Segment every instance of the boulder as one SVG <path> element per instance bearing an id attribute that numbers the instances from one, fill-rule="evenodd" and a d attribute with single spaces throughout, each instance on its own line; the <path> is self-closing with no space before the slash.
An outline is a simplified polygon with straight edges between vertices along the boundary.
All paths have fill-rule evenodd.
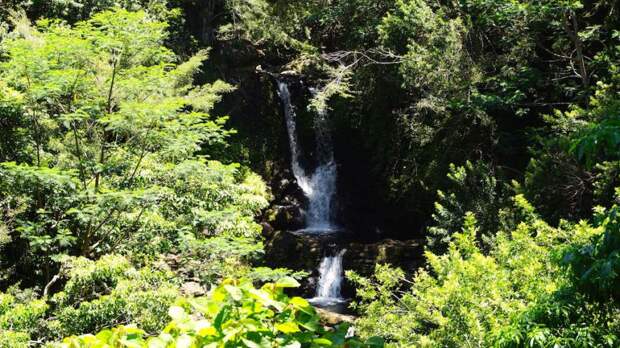
<path id="1" fill-rule="evenodd" d="M 316 310 L 319 315 L 321 319 L 321 324 L 328 326 L 333 326 L 344 322 L 349 323 L 354 323 L 356 318 L 351 315 L 342 314 L 334 312 L 324 309 L 320 308 L 316 308 Z"/>
<path id="2" fill-rule="evenodd" d="M 185 282 L 181 287 L 181 291 L 184 295 L 193 297 L 205 295 L 206 293 L 205 289 L 197 282 L 189 281 L 191 282 Z"/>

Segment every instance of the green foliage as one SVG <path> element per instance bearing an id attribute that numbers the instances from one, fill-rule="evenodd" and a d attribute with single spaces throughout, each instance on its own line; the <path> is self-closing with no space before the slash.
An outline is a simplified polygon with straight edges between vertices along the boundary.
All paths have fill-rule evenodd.
<path id="1" fill-rule="evenodd" d="M 476 84 L 475 67 L 464 52 L 463 39 L 465 29 L 460 19 L 446 19 L 441 12 L 434 11 L 424 0 L 405 1 L 398 0 L 395 11 L 387 14 L 378 28 L 380 42 L 386 47 L 393 50 L 402 55 L 400 66 L 405 88 L 418 88 L 423 90 L 425 96 L 433 96 L 442 97 L 455 91 L 466 93 L 466 86 Z"/>
<path id="2" fill-rule="evenodd" d="M 227 0 L 225 2 L 232 18 L 232 23 L 225 24 L 219 28 L 220 39 L 230 39 L 241 36 L 257 45 L 261 45 L 265 44 L 303 49 L 306 47 L 302 40 L 297 39 L 287 31 L 291 29 L 289 25 L 300 25 L 300 12 L 303 13 L 305 6 L 300 2 L 295 1 L 291 2 L 289 9 L 284 9 L 265 0 Z"/>
<path id="3" fill-rule="evenodd" d="M 144 330 L 124 326 L 102 331 L 95 335 L 76 336 L 65 338 L 59 347 L 104 347 L 108 346 L 131 347 L 157 347 L 180 346 L 203 347 L 207 346 L 220 347 L 272 347 L 276 346 L 305 347 L 383 347 L 382 340 L 375 338 L 363 342 L 355 338 L 345 338 L 348 326 L 343 325 L 332 331 L 327 331 L 320 325 L 317 313 L 307 301 L 299 297 L 290 298 L 284 294 L 283 289 L 298 286 L 298 282 L 291 278 L 283 278 L 276 282 L 265 284 L 259 289 L 254 288 L 250 282 L 227 280 L 211 291 L 208 296 L 181 301 L 169 309 L 168 313 L 172 319 L 159 336 L 146 338 Z"/>
<path id="4" fill-rule="evenodd" d="M 170 50 L 163 46 L 167 25 L 144 12 L 118 10 L 100 13 L 72 27 L 57 21 L 40 20 L 35 28 L 24 25 L 16 28 L 1 44 L 6 57 L 0 64 L 2 80 L 0 104 L 23 120 L 2 132 L 24 140 L 23 148 L 9 149 L 2 157 L 19 159 L 20 163 L 4 163 L 0 168 L 0 196 L 5 208 L 3 228 L 13 241 L 4 248 L 25 256 L 4 261 L 20 276 L 50 281 L 59 255 L 74 254 L 94 256 L 114 251 L 130 254 L 139 262 L 154 260 L 160 253 L 172 252 L 182 235 L 190 233 L 198 235 L 256 238 L 260 228 L 252 219 L 267 203 L 264 183 L 254 174 L 238 170 L 238 165 L 225 165 L 196 154 L 203 145 L 205 149 L 225 146 L 225 139 L 233 132 L 223 129 L 226 118 L 211 117 L 208 113 L 223 93 L 232 90 L 230 86 L 220 81 L 200 86 L 193 86 L 193 78 L 207 57 L 204 50 L 180 65 Z"/>
<path id="5" fill-rule="evenodd" d="M 403 210 L 393 220 L 415 215 L 415 220 L 424 220 L 432 213 L 436 192 L 447 184 L 444 178 L 450 164 L 486 159 L 499 178 L 520 179 L 527 164 L 527 149 L 540 150 L 527 136 L 540 124 L 540 117 L 556 108 L 563 112 L 575 108 L 584 108 L 601 80 L 608 84 L 618 59 L 618 22 L 613 1 L 503 1 L 469 0 L 446 2 L 415 0 L 349 1 L 258 1 L 227 1 L 232 13 L 228 28 L 237 28 L 237 38 L 248 39 L 264 58 L 259 62 L 278 62 L 279 69 L 303 71 L 304 80 L 321 90 L 312 103 L 312 107 L 331 110 L 330 115 L 341 132 L 355 135 L 346 151 L 354 153 L 361 147 L 369 162 L 349 164 L 371 169 L 366 181 L 376 183 L 370 190 L 388 204 L 387 212 Z M 591 207 L 587 176 L 560 156 L 550 150 L 551 163 L 540 163 L 540 176 L 533 180 L 551 192 L 540 192 L 540 200 L 531 193 L 527 196 L 545 216 L 557 205 L 561 207 L 551 220 L 555 223 L 561 217 L 575 219 L 587 217 Z M 602 146 L 613 152 L 617 130 L 614 122 L 584 128 L 582 140 L 574 149 L 594 146 L 603 151 Z M 560 134 L 553 126 L 547 125 L 541 131 L 542 139 L 552 139 Z M 548 171 L 558 171 L 557 182 L 541 176 Z M 560 183 L 568 180 L 570 187 L 562 188 Z M 552 192 L 561 193 L 561 197 L 549 197 Z M 547 161 L 534 151 L 534 157 Z M 292 41 L 305 44 L 295 46 Z"/>
<path id="6" fill-rule="evenodd" d="M 41 0 L 10 0 L 6 1 L 6 8 L 0 9 L 0 19 L 5 19 L 10 16 L 12 11 L 23 10 L 27 11 L 31 18 L 62 18 L 70 22 L 74 22 L 87 19 L 96 13 L 118 7 L 133 11 L 141 10 L 145 10 L 157 16 L 161 19 L 172 19 L 175 11 L 168 9 L 168 2 L 164 0 L 141 0 L 137 1 L 123 0 L 51 0 L 47 1 Z"/>
<path id="7" fill-rule="evenodd" d="M 203 284 L 213 284 L 232 275 L 260 282 L 273 281 L 288 275 L 300 278 L 308 274 L 304 272 L 292 272 L 287 269 L 274 269 L 259 266 L 264 253 L 262 242 L 249 238 L 239 237 L 235 238 L 225 237 L 214 237 L 206 239 L 196 238 L 192 235 L 185 235 L 180 239 L 177 254 L 168 256 L 168 262 L 178 276 L 182 279 L 189 279 L 197 281 Z"/>
<path id="8" fill-rule="evenodd" d="M 262 253 L 262 244 L 252 239 L 244 238 L 227 238 L 219 237 L 207 239 L 197 239 L 190 235 L 180 241 L 178 258 L 176 258 L 174 267 L 177 268 L 177 273 L 181 275 L 186 279 L 197 279 L 204 283 L 213 283 L 230 275 L 234 274 L 240 276 L 248 277 L 252 270 L 251 263 L 259 258 Z"/>
<path id="9" fill-rule="evenodd" d="M 4 312 L 0 317 L 0 327 L 3 330 L 11 330 L 17 332 L 23 332 L 29 335 L 28 337 L 39 334 L 39 329 L 42 325 L 49 306 L 42 300 L 35 300 L 27 303 L 12 303 Z M 3 302 L 8 301 L 14 301 L 9 295 L 3 294 Z"/>
<path id="10" fill-rule="evenodd" d="M 527 168 L 523 188 L 526 196 L 550 222 L 556 223 L 561 218 L 576 220 L 587 217 L 590 213 L 591 208 L 589 202 L 591 201 L 588 182 L 591 175 L 582 167 L 578 164 L 574 157 L 555 146 L 547 147 L 531 160 Z M 549 173 L 556 173 L 550 176 Z"/>
<path id="11" fill-rule="evenodd" d="M 620 308 L 618 304 L 618 256 L 620 249 L 618 241 L 618 207 L 614 206 L 608 211 L 599 211 L 596 215 L 593 228 L 584 223 L 574 226 L 574 237 L 572 242 L 561 249 L 559 262 L 565 271 L 566 281 L 561 288 L 550 296 L 539 298 L 526 311 L 515 317 L 511 324 L 499 332 L 497 341 L 499 346 L 508 347 L 522 346 L 543 347 L 566 346 L 575 347 L 613 347 L 620 344 Z"/>
<path id="12" fill-rule="evenodd" d="M 563 263 L 569 265 L 574 277 L 573 281 L 580 292 L 585 294 L 600 302 L 613 301 L 620 299 L 620 215 L 620 207 L 614 206 L 607 211 L 601 209 L 594 217 L 596 226 L 605 232 L 596 234 L 583 241 L 573 244 L 564 254 Z"/>
<path id="13" fill-rule="evenodd" d="M 40 343 L 58 339 L 64 336 L 96 331 L 130 321 L 138 324 L 149 332 L 154 333 L 162 329 L 167 324 L 166 313 L 168 308 L 179 297 L 178 286 L 171 272 L 149 268 L 135 269 L 126 258 L 114 255 L 107 255 L 94 262 L 84 258 L 66 258 L 63 262 L 62 270 L 59 280 L 64 283 L 63 289 L 50 297 L 18 299 L 10 293 L 0 294 L 0 328 L 14 332 L 6 334 L 5 340 L 19 339 L 23 337 Z"/>
<path id="14" fill-rule="evenodd" d="M 620 89 L 617 87 L 620 82 L 620 75 L 616 75 L 612 84 L 599 83 L 595 94 L 590 101 L 589 106 L 587 110 L 578 107 L 574 107 L 565 117 L 575 120 L 574 123 L 587 122 L 586 127 L 580 127 L 575 130 L 575 135 L 572 140 L 569 151 L 577 156 L 578 160 L 583 161 L 590 168 L 594 163 L 606 160 L 618 160 L 620 155 L 620 121 Z"/>
<path id="15" fill-rule="evenodd" d="M 360 308 L 365 314 L 357 323 L 362 333 L 368 335 L 382 335 L 396 346 L 492 346 L 497 333 L 511 322 L 513 316 L 527 309 L 531 302 L 548 295 L 557 290 L 564 280 L 558 266 L 551 262 L 554 252 L 568 237 L 566 231 L 552 228 L 539 219 L 519 224 L 517 228 L 509 233 L 499 232 L 489 254 L 484 254 L 478 245 L 476 220 L 471 212 L 465 216 L 463 231 L 454 234 L 446 254 L 440 255 L 427 251 L 428 270 L 419 270 L 412 281 L 411 290 L 398 291 L 405 279 L 402 273 L 393 275 L 394 271 L 384 266 L 378 267 L 374 280 L 364 279 L 354 275 L 352 279 L 362 286 Z"/>
<path id="16" fill-rule="evenodd" d="M 21 332 L 17 332 L 10 330 L 2 330 L 0 333 L 0 347 L 28 347 L 30 340 L 28 334 Z"/>
<path id="17" fill-rule="evenodd" d="M 599 82 L 594 95 L 590 98 L 587 108 L 574 104 L 565 112 L 557 110 L 552 114 L 544 116 L 545 120 L 555 133 L 554 137 L 541 137 L 542 148 L 535 152 L 536 157 L 531 160 L 526 173 L 524 189 L 528 197 L 540 209 L 544 216 L 556 221 L 561 217 L 575 220 L 590 216 L 592 206 L 596 204 L 608 207 L 613 203 L 613 192 L 617 184 L 617 164 L 620 157 L 620 129 L 617 124 L 620 107 L 620 96 L 618 88 L 617 66 L 611 66 L 612 77 L 608 83 Z M 547 173 L 556 173 L 552 177 Z"/>
<path id="18" fill-rule="evenodd" d="M 9 289 L 0 294 L 0 346 L 38 345 L 67 336 L 64 346 L 382 346 L 379 339 L 346 338 L 346 325 L 331 331 L 321 327 L 315 311 L 302 298 L 286 298 L 282 289 L 296 284 L 288 270 L 258 267 L 262 254 L 261 229 L 254 219 L 268 203 L 267 187 L 259 177 L 237 164 L 222 164 L 213 155 L 222 154 L 233 131 L 225 129 L 226 118 L 210 115 L 214 106 L 232 87 L 220 81 L 202 85 L 207 52 L 198 50 L 182 61 L 170 50 L 194 46 L 191 35 L 213 36 L 218 26 L 218 62 L 241 57 L 242 64 L 303 73 L 303 81 L 318 88 L 308 107 L 330 112 L 338 131 L 353 136 L 339 145 L 343 158 L 353 151 L 371 164 L 344 163 L 365 176 L 389 214 L 422 221 L 432 216 L 426 266 L 413 277 L 387 266 L 378 266 L 374 279 L 349 274 L 358 285 L 361 316 L 357 324 L 363 336 L 381 335 L 393 346 L 611 347 L 620 345 L 618 188 L 620 181 L 619 22 L 616 2 L 475 0 L 433 2 L 424 0 L 318 0 L 304 1 L 228 0 L 216 1 L 14 0 L 2 2 L 0 17 L 0 287 Z M 203 298 L 179 298 L 188 282 L 202 289 L 230 277 L 250 281 L 225 281 Z M 517 194 L 507 208 L 504 189 L 510 181 Z M 33 27 L 16 9 L 21 7 L 37 22 Z M 257 290 L 250 282 L 275 281 Z M 240 72 L 226 63 L 223 74 Z M 601 204 L 590 224 L 592 206 Z M 186 9 L 184 19 L 175 5 Z M 529 147 L 532 160 L 523 157 Z"/>
<path id="19" fill-rule="evenodd" d="M 521 223 L 510 233 L 499 232 L 488 254 L 482 253 L 476 241 L 477 229 L 473 213 L 466 214 L 463 231 L 454 234 L 447 252 L 441 256 L 427 251 L 428 270 L 420 269 L 407 290 L 402 286 L 409 281 L 402 272 L 386 266 L 378 266 L 373 280 L 353 274 L 348 276 L 359 285 L 360 308 L 364 313 L 357 323 L 363 335 L 380 335 L 385 337 L 392 346 L 465 346 L 534 347 L 610 347 L 618 345 L 618 290 L 618 222 L 617 207 L 599 213 L 592 225 L 585 222 L 577 224 L 562 223 L 559 228 L 553 228 L 532 214 L 532 209 L 522 196 L 516 196 L 514 214 L 523 216 Z"/>
<path id="20" fill-rule="evenodd" d="M 488 243 L 495 233 L 495 229 L 499 223 L 499 211 L 501 204 L 501 198 L 498 193 L 497 180 L 493 174 L 491 166 L 481 161 L 474 163 L 467 161 L 464 166 L 451 165 L 448 177 L 450 183 L 449 192 L 438 191 L 438 200 L 435 204 L 435 212 L 432 216 L 435 224 L 428 229 L 428 244 L 431 248 L 438 249 L 447 246 L 451 239 L 451 231 L 457 231 L 462 225 L 467 211 L 473 213 L 477 220 L 480 231 L 477 239 Z"/>
<path id="21" fill-rule="evenodd" d="M 593 196 L 595 204 L 601 206 L 609 206 L 610 202 L 614 202 L 614 198 L 619 196 L 615 190 L 620 187 L 620 161 L 605 161 L 597 164 L 594 171 L 595 177 L 593 184 Z M 616 198 L 616 203 L 620 203 Z"/>
<path id="22" fill-rule="evenodd" d="M 161 329 L 165 323 L 164 315 L 168 307 L 179 295 L 171 273 L 147 268 L 139 270 L 134 269 L 126 258 L 113 255 L 107 255 L 94 262 L 84 258 L 68 259 L 63 264 L 63 271 L 67 281 L 62 291 L 54 295 L 50 300 L 57 308 L 55 315 L 60 332 L 56 335 L 68 335 L 86 332 L 92 332 L 124 322 L 128 320 L 139 324 L 150 333 Z"/>

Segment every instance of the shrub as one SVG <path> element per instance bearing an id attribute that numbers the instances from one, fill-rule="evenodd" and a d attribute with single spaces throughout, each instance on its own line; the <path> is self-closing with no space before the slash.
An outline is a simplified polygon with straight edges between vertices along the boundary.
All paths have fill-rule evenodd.
<path id="1" fill-rule="evenodd" d="M 107 255 L 94 262 L 84 258 L 67 259 L 64 263 L 68 280 L 63 290 L 53 296 L 51 300 L 56 306 L 53 316 L 59 331 L 56 337 L 92 332 L 130 321 L 140 325 L 148 332 L 156 332 L 162 329 L 166 322 L 165 315 L 167 309 L 179 295 L 173 275 L 169 272 L 148 268 L 137 270 L 123 257 L 112 255 Z"/>
<path id="2" fill-rule="evenodd" d="M 348 325 L 342 325 L 331 331 L 325 330 L 320 324 L 318 314 L 307 301 L 299 297 L 290 298 L 284 294 L 283 289 L 300 285 L 293 278 L 283 278 L 277 282 L 265 284 L 259 289 L 254 288 L 250 282 L 226 280 L 204 297 L 179 300 L 177 304 L 169 309 L 169 314 L 172 319 L 159 336 L 147 337 L 144 331 L 132 326 L 122 326 L 93 335 L 74 336 L 66 338 L 55 346 L 64 348 L 117 346 L 122 347 L 167 347 L 171 346 L 202 347 L 210 346 L 225 347 L 324 347 L 383 347 L 382 340 L 375 337 L 363 342 L 354 337 L 347 338 Z"/>
<path id="3" fill-rule="evenodd" d="M 347 274 L 359 287 L 360 302 L 357 306 L 364 313 L 357 323 L 363 335 L 379 335 L 385 337 L 389 345 L 402 347 L 417 346 L 493 346 L 497 332 L 511 323 L 514 314 L 523 312 L 535 301 L 556 291 L 565 280 L 558 266 L 552 262 L 554 251 L 568 239 L 566 231 L 551 227 L 539 219 L 523 222 L 510 232 L 499 232 L 488 254 L 483 253 L 476 237 L 478 233 L 476 222 L 473 213 L 467 213 L 462 231 L 454 234 L 446 253 L 440 256 L 427 250 L 425 254 L 429 268 L 419 270 L 412 281 L 410 289 L 402 289 L 409 282 L 403 273 L 386 266 L 378 266 L 374 279 L 365 279 L 353 273 Z M 526 203 L 521 198 L 514 201 L 517 205 Z M 530 207 L 518 207 L 514 210 L 528 210 Z"/>

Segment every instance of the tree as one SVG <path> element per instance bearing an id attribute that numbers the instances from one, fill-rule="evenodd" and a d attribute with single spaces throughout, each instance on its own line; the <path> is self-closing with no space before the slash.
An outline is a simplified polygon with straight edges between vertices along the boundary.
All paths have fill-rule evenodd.
<path id="1" fill-rule="evenodd" d="M 428 228 L 428 245 L 435 250 L 440 250 L 446 247 L 452 239 L 451 233 L 459 230 L 462 226 L 467 212 L 474 214 L 478 223 L 478 239 L 484 242 L 486 247 L 491 242 L 499 224 L 499 212 L 503 202 L 503 197 L 498 193 L 497 180 L 492 171 L 492 167 L 486 163 L 481 161 L 474 163 L 467 161 L 464 166 L 451 165 L 448 177 L 450 184 L 448 191 L 438 190 L 438 199 L 435 205 L 435 211 L 433 215 L 434 225 Z"/>
<path id="2" fill-rule="evenodd" d="M 74 254 L 93 257 L 122 247 L 126 250 L 142 250 L 133 257 L 153 257 L 160 253 L 173 251 L 174 240 L 185 234 L 256 238 L 258 228 L 251 217 L 267 204 L 264 183 L 250 173 L 241 175 L 236 164 L 227 166 L 197 154 L 197 150 L 225 146 L 225 140 L 231 132 L 223 128 L 226 118 L 210 116 L 209 112 L 222 94 L 233 89 L 222 81 L 194 87 L 193 77 L 208 56 L 204 50 L 182 64 L 176 63 L 175 55 L 163 46 L 167 26 L 143 11 L 133 12 L 117 9 L 100 13 L 72 27 L 58 20 L 40 20 L 35 28 L 22 23 L 1 43 L 7 59 L 0 63 L 0 109 L 16 120 L 1 131 L 9 137 L 23 139 L 11 147 L 2 147 L 2 158 L 17 161 L 0 164 L 0 179 L 3 225 L 14 241 L 5 247 L 11 255 L 23 255 L 4 260 L 6 266 L 26 279 L 51 280 L 57 254 Z"/>

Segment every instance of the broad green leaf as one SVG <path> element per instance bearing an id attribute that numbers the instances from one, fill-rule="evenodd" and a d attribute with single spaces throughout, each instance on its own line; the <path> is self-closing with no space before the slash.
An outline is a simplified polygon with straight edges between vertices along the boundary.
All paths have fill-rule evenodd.
<path id="1" fill-rule="evenodd" d="M 276 281 L 275 286 L 281 288 L 296 288 L 300 286 L 300 284 L 298 281 L 291 277 L 285 277 Z"/>
<path id="2" fill-rule="evenodd" d="M 316 338 L 311 341 L 315 344 L 327 346 L 331 346 L 332 344 L 333 343 L 329 340 L 325 338 Z"/>
<path id="3" fill-rule="evenodd" d="M 292 322 L 287 322 L 283 323 L 277 323 L 275 326 L 276 330 L 277 330 L 286 334 L 294 333 L 299 332 L 301 331 L 299 327 L 296 323 Z"/>
<path id="4" fill-rule="evenodd" d="M 373 336 L 373 337 L 368 338 L 365 343 L 367 346 L 372 347 L 384 347 L 385 343 L 383 338 L 377 336 Z"/>
<path id="5" fill-rule="evenodd" d="M 304 308 L 311 307 L 310 303 L 306 300 L 300 297 L 292 297 L 289 302 L 299 308 Z"/>
<path id="6" fill-rule="evenodd" d="M 227 305 L 222 308 L 221 309 L 214 320 L 213 326 L 219 331 L 222 331 L 222 326 L 226 321 L 228 317 L 228 315 L 230 311 L 230 306 Z"/>

